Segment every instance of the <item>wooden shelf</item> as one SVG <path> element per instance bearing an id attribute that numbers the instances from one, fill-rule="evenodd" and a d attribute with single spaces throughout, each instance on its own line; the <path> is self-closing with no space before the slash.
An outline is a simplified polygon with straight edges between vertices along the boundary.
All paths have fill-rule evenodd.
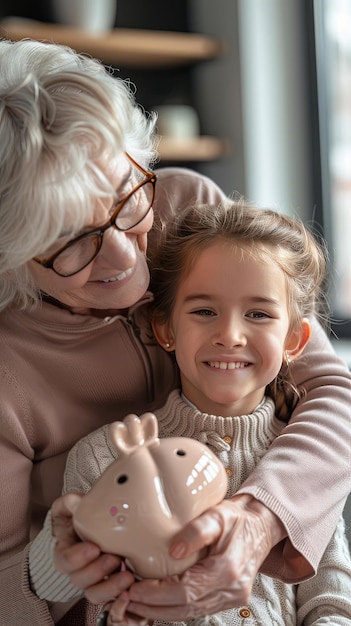
<path id="1" fill-rule="evenodd" d="M 209 136 L 203 136 L 186 139 L 174 138 L 162 136 L 158 148 L 159 156 L 162 161 L 182 162 L 193 161 L 206 161 L 215 160 L 227 156 L 230 152 L 230 144 L 228 140 Z"/>
<path id="2" fill-rule="evenodd" d="M 0 36 L 15 40 L 30 38 L 37 40 L 43 40 L 67 45 L 79 52 L 86 53 L 107 63 L 115 64 L 119 67 L 160 68 L 185 65 L 215 58 L 224 53 L 223 41 L 200 34 L 159 31 L 150 31 L 139 29 L 125 29 L 117 28 L 102 34 L 93 34 L 74 28 L 57 24 L 52 24 L 19 18 L 8 18 L 0 21 Z"/>
<path id="3" fill-rule="evenodd" d="M 224 43 L 220 40 L 199 34 L 158 31 L 149 31 L 138 29 L 114 29 L 103 34 L 93 34 L 59 24 L 50 24 L 22 18 L 6 18 L 0 22 L 0 36 L 15 40 L 27 38 L 58 43 L 70 46 L 78 52 L 86 53 L 107 63 L 120 67 L 151 68 L 165 68 L 186 65 L 216 58 L 224 53 Z M 230 154 L 230 146 L 227 140 L 209 136 L 203 136 L 186 139 L 179 139 L 163 136 L 159 142 L 159 160 L 174 162 L 207 161 L 218 159 Z"/>

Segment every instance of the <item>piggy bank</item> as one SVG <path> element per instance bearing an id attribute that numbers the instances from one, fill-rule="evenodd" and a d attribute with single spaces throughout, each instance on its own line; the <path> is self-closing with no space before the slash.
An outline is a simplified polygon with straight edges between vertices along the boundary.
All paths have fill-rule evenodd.
<path id="1" fill-rule="evenodd" d="M 173 559 L 168 552 L 171 540 L 181 528 L 208 508 L 223 500 L 227 489 L 227 475 L 221 462 L 206 445 L 187 437 L 158 438 L 158 423 L 154 414 L 146 413 L 139 418 L 135 415 L 128 415 L 123 422 L 114 422 L 109 427 L 109 437 L 119 454 L 118 458 L 103 472 L 91 489 L 83 498 L 73 517 L 74 529 L 82 539 L 93 541 L 104 551 L 124 557 L 127 565 L 139 578 L 160 578 L 181 573 L 203 556 L 202 552 L 180 560 Z"/>

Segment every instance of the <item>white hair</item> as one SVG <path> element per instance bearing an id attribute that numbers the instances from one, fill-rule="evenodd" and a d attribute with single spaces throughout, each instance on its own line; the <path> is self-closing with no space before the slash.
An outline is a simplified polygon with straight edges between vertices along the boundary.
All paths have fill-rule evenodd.
<path id="1" fill-rule="evenodd" d="M 100 166 L 105 158 L 127 151 L 146 168 L 155 160 L 155 116 L 147 114 L 136 104 L 133 90 L 129 82 L 117 77 L 98 60 L 79 54 L 64 46 L 27 40 L 16 42 L 0 40 L 0 310 L 13 303 L 22 308 L 37 300 L 38 296 L 26 265 L 30 259 L 42 253 L 52 245 L 67 226 L 74 231 L 80 229 L 92 213 L 95 197 L 111 193 L 110 184 Z"/>

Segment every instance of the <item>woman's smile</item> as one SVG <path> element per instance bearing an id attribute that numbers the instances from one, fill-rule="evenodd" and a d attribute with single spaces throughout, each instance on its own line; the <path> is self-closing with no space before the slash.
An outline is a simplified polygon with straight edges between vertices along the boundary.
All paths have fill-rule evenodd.
<path id="1" fill-rule="evenodd" d="M 134 271 L 135 267 L 131 267 L 124 271 L 107 278 L 97 279 L 89 282 L 107 285 L 107 284 L 116 283 L 123 281 L 130 276 L 131 276 Z"/>

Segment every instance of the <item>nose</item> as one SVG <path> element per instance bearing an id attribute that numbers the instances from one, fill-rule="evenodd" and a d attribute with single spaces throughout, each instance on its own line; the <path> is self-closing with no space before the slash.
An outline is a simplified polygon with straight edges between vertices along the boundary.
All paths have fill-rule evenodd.
<path id="1" fill-rule="evenodd" d="M 107 261 L 109 266 L 113 266 L 117 268 L 124 269 L 128 267 L 132 267 L 136 261 L 136 235 L 129 232 L 118 231 L 115 227 L 111 227 L 105 231 L 101 248 L 98 256 L 100 261 Z"/>
<path id="2" fill-rule="evenodd" d="M 246 345 L 247 339 L 240 316 L 229 315 L 231 316 L 223 316 L 219 318 L 218 323 L 213 336 L 213 341 L 215 345 L 221 346 L 230 349 L 234 347 Z"/>

